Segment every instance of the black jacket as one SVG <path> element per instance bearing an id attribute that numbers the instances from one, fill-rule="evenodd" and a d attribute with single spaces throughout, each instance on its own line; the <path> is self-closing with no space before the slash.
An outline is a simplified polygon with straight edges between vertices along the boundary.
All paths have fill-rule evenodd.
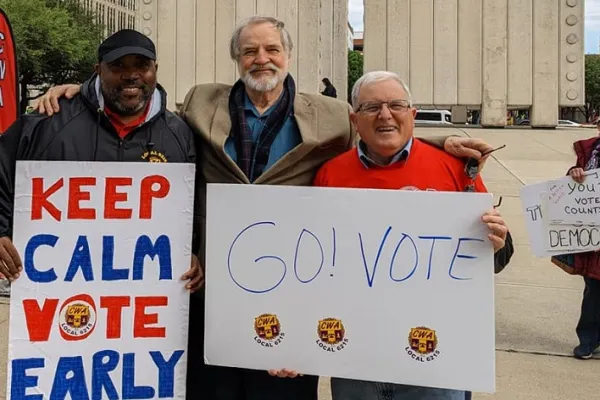
<path id="1" fill-rule="evenodd" d="M 494 262 L 495 260 L 495 273 L 499 273 L 507 266 L 511 259 L 514 253 L 514 249 L 513 240 L 509 231 L 505 240 L 505 247 L 495 253 Z"/>
<path id="2" fill-rule="evenodd" d="M 60 102 L 60 112 L 50 117 L 36 113 L 22 116 L 4 134 L 0 135 L 0 236 L 12 236 L 12 227 L 15 167 L 16 160 L 94 161 L 155 162 L 196 163 L 196 154 L 193 133 L 186 123 L 176 115 L 166 110 L 166 94 L 163 88 L 157 85 L 147 120 L 123 139 L 121 139 L 100 106 L 97 91 L 96 74 L 82 84 L 81 93 L 70 100 L 62 98 Z M 196 249 L 197 240 L 193 240 Z"/>

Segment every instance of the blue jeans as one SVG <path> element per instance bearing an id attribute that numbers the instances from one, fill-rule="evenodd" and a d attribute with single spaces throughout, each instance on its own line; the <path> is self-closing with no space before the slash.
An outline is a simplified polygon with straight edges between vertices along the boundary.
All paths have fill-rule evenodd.
<path id="1" fill-rule="evenodd" d="M 465 391 L 403 385 L 389 383 L 373 382 L 336 378 L 331 379 L 332 400 L 464 400 L 468 397 Z"/>

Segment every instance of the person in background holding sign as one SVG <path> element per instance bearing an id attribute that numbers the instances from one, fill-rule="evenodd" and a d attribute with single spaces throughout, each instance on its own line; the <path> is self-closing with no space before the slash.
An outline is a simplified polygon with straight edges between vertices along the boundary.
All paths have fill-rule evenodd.
<path id="1" fill-rule="evenodd" d="M 99 46 L 97 71 L 82 85 L 82 93 L 70 99 L 61 101 L 63 112 L 51 117 L 35 113 L 24 115 L 11 126 L 4 135 L 0 135 L 0 273 L 12 280 L 17 279 L 23 268 L 21 258 L 11 241 L 16 160 L 106 161 L 196 163 L 196 153 L 193 134 L 187 125 L 177 116 L 166 110 L 166 94 L 156 80 L 157 70 L 155 46 L 150 39 L 133 30 L 122 30 L 108 38 Z M 187 289 L 195 292 L 203 283 L 203 277 L 197 257 L 193 255 L 190 269 L 181 279 L 188 280 Z M 44 195 L 49 196 L 53 193 L 50 188 Z M 195 237 L 193 247 L 197 247 L 198 241 Z"/>
<path id="2" fill-rule="evenodd" d="M 202 219 L 197 228 L 203 238 L 205 232 L 206 188 L 203 183 L 224 183 L 310 186 L 318 169 L 323 163 L 353 147 L 355 143 L 355 136 L 350 123 L 348 103 L 317 94 L 297 93 L 294 79 L 289 73 L 293 45 L 291 37 L 283 22 L 275 18 L 258 16 L 242 21 L 232 35 L 229 49 L 231 58 L 237 65 L 241 78 L 233 86 L 224 84 L 203 84 L 192 87 L 179 113 L 195 132 L 202 153 L 198 165 L 203 181 L 198 187 Z M 204 295 L 192 296 L 190 320 L 187 398 L 243 400 L 296 399 L 300 400 L 317 399 L 318 376 L 300 376 L 294 371 L 282 369 L 267 372 L 204 365 L 203 343 L 204 327 Z M 455 137 L 439 137 L 427 139 L 457 157 L 475 157 L 484 161 L 480 154 L 491 149 L 490 145 L 478 139 Z M 60 111 L 56 99 L 64 95 L 71 97 L 80 90 L 78 85 L 62 85 L 52 89 L 35 105 L 42 112 L 52 113 Z M 201 240 L 199 257 L 202 262 L 205 256 L 204 242 Z"/>
<path id="3" fill-rule="evenodd" d="M 396 73 L 384 71 L 374 71 L 364 75 L 355 83 L 352 93 L 352 121 L 360 137 L 357 147 L 327 162 L 319 171 L 314 181 L 315 186 L 326 187 L 365 188 L 401 190 L 470 191 L 487 192 L 480 176 L 472 177 L 465 172 L 465 163 L 414 137 L 413 132 L 416 109 L 412 107 L 411 91 Z M 462 400 L 469 394 L 462 391 L 331 378 L 333 400 L 431 399 Z M 503 219 L 495 209 L 484 215 L 482 222 L 490 228 L 489 238 L 493 245 L 495 253 L 495 271 L 499 272 L 508 264 L 513 252 L 512 240 Z"/>
<path id="4" fill-rule="evenodd" d="M 582 253 L 558 255 L 552 258 L 552 262 L 562 267 L 571 273 L 582 275 L 585 283 L 581 307 L 580 318 L 576 328 L 576 332 L 580 344 L 573 349 L 574 356 L 579 359 L 590 359 L 600 347 L 600 251 L 591 251 Z M 585 181 L 584 171 L 600 168 L 600 138 L 596 136 L 590 138 L 574 142 L 573 147 L 577 158 L 576 165 L 569 169 L 567 174 L 580 184 Z M 600 123 L 598 129 L 600 133 Z"/>

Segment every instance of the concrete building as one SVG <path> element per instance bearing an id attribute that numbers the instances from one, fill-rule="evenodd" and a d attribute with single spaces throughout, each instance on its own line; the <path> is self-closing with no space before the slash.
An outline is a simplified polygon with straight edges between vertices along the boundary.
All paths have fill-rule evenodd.
<path id="1" fill-rule="evenodd" d="M 139 24 L 139 0 L 80 0 L 81 4 L 96 15 L 98 22 L 105 27 L 105 35 L 107 36 L 121 29 L 136 29 Z"/>
<path id="2" fill-rule="evenodd" d="M 415 102 L 418 106 L 454 109 L 457 115 L 466 115 L 465 108 L 481 110 L 481 124 L 489 126 L 505 126 L 508 109 L 529 109 L 531 125 L 535 127 L 551 127 L 556 125 L 560 107 L 583 106 L 584 99 L 584 0 L 365 0 L 365 32 L 364 37 L 365 71 L 384 69 L 396 71 L 407 80 L 412 90 Z"/>
<path id="3" fill-rule="evenodd" d="M 230 58 L 228 48 L 230 36 L 238 22 L 247 17 L 258 14 L 275 16 L 284 21 L 294 41 L 291 72 L 300 91 L 319 92 L 322 77 L 328 77 L 340 93 L 346 93 L 347 89 L 348 16 L 348 0 L 144 0 L 140 3 L 140 26 L 136 28 L 150 37 L 157 46 L 159 67 L 159 80 L 169 93 L 169 108 L 173 109 L 184 101 L 186 93 L 195 84 L 217 82 L 233 84 L 239 75 L 234 63 Z"/>

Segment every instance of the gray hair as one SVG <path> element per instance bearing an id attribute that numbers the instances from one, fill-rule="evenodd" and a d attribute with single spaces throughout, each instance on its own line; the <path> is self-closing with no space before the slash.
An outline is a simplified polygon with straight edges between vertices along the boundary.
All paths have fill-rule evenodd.
<path id="1" fill-rule="evenodd" d="M 358 101 L 361 88 L 373 83 L 388 80 L 394 80 L 400 84 L 405 92 L 410 106 L 412 106 L 412 96 L 408 85 L 396 73 L 388 71 L 373 71 L 365 74 L 356 81 L 353 87 L 351 95 L 352 106 L 355 112 L 359 106 Z"/>
<path id="2" fill-rule="evenodd" d="M 281 37 L 281 41 L 286 52 L 290 55 L 293 48 L 293 42 L 290 33 L 285 28 L 284 22 L 273 17 L 265 16 L 255 16 L 248 18 L 241 21 L 236 28 L 230 40 L 230 57 L 237 63 L 241 54 L 241 50 L 240 37 L 242 32 L 247 26 L 269 23 L 275 26 L 278 30 Z"/>

